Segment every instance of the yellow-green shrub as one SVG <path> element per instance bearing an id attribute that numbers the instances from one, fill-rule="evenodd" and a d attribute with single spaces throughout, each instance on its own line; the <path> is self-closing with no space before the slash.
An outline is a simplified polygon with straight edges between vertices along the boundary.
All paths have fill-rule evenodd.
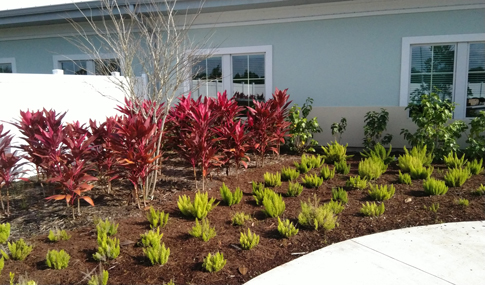
<path id="1" fill-rule="evenodd" d="M 367 158 L 359 162 L 358 171 L 360 177 L 364 179 L 371 180 L 373 180 L 379 178 L 387 169 L 387 165 L 385 165 L 383 161 L 377 158 Z"/>
<path id="2" fill-rule="evenodd" d="M 309 175 L 306 174 L 304 178 L 302 179 L 302 183 L 308 188 L 317 188 L 323 184 L 323 178 L 318 177 L 318 175 L 317 174 Z"/>
<path id="3" fill-rule="evenodd" d="M 48 237 L 49 241 L 54 242 L 56 242 L 60 240 L 69 240 L 71 236 L 67 234 L 68 233 L 64 230 L 61 230 L 57 229 L 54 231 L 50 230 L 49 233 Z"/>
<path id="4" fill-rule="evenodd" d="M 320 178 L 321 176 L 324 180 L 328 180 L 334 178 L 335 174 L 335 169 L 334 167 L 331 171 L 328 165 L 326 165 L 322 167 L 320 171 Z"/>
<path id="5" fill-rule="evenodd" d="M 409 167 L 411 179 L 427 179 L 430 177 L 434 170 L 434 166 L 430 166 L 427 168 L 420 164 L 416 165 L 410 165 Z"/>
<path id="6" fill-rule="evenodd" d="M 253 233 L 252 234 L 249 228 L 248 229 L 248 234 L 246 234 L 243 232 L 240 233 L 240 244 L 243 249 L 248 250 L 252 249 L 255 246 L 259 244 L 260 236 Z"/>
<path id="7" fill-rule="evenodd" d="M 342 203 L 346 204 L 348 203 L 348 194 L 343 188 L 339 187 L 337 188 L 333 188 L 332 191 L 332 200 L 344 202 Z"/>
<path id="8" fill-rule="evenodd" d="M 141 245 L 144 247 L 157 246 L 155 245 L 159 244 L 163 236 L 163 233 L 160 233 L 160 228 L 157 228 L 157 229 L 156 233 L 153 229 L 145 233 L 140 235 L 141 241 Z"/>
<path id="9" fill-rule="evenodd" d="M 109 274 L 107 270 L 100 270 L 100 273 L 98 274 L 92 275 L 89 281 L 88 280 L 88 285 L 106 285 L 108 284 Z"/>
<path id="10" fill-rule="evenodd" d="M 269 193 L 274 191 L 268 188 L 264 188 L 260 190 L 260 188 L 259 188 L 254 192 L 252 193 L 254 194 L 253 196 L 255 199 L 257 205 L 258 205 L 262 204 L 264 197 Z"/>
<path id="11" fill-rule="evenodd" d="M 281 186 L 281 175 L 278 171 L 274 174 L 267 172 L 264 175 L 265 186 L 268 187 L 274 187 Z"/>
<path id="12" fill-rule="evenodd" d="M 350 173 L 350 164 L 347 164 L 345 160 L 341 160 L 343 161 L 335 162 L 334 165 L 334 171 L 337 173 L 346 175 L 346 174 Z"/>
<path id="13" fill-rule="evenodd" d="M 382 203 L 379 205 L 378 205 L 374 202 L 371 203 L 367 202 L 366 201 L 366 205 L 362 204 L 362 208 L 361 208 L 360 212 L 366 216 L 376 217 L 381 215 L 384 213 L 385 209 L 384 203 Z"/>
<path id="14" fill-rule="evenodd" d="M 467 160 L 465 158 L 465 154 L 463 154 L 461 158 L 458 158 L 458 154 L 452 151 L 448 154 L 449 155 L 443 157 L 443 161 L 444 161 L 448 168 L 460 168 L 464 166 L 467 162 Z"/>
<path id="15" fill-rule="evenodd" d="M 17 241 L 12 243 L 8 242 L 8 248 L 10 252 L 9 256 L 4 250 L 0 250 L 1 253 L 4 258 L 7 259 L 11 258 L 15 260 L 23 260 L 29 255 L 33 248 L 32 244 L 30 246 L 26 244 L 24 240 L 22 238 Z"/>
<path id="16" fill-rule="evenodd" d="M 170 255 L 170 248 L 166 248 L 164 243 L 159 243 L 154 246 L 151 246 L 143 249 L 144 254 L 145 254 L 150 261 L 152 265 L 159 264 L 159 265 L 163 265 L 167 263 Z"/>
<path id="17" fill-rule="evenodd" d="M 1 244 L 5 244 L 8 240 L 9 236 L 10 238 L 10 233 L 11 227 L 9 223 L 3 223 L 1 224 L 0 225 L 0 242 Z"/>
<path id="18" fill-rule="evenodd" d="M 214 227 L 210 228 L 210 222 L 207 218 L 203 218 L 200 224 L 197 218 L 196 223 L 189 232 L 190 235 L 197 238 L 200 238 L 205 242 L 209 241 L 212 238 L 216 236 L 216 231 Z"/>
<path id="19" fill-rule="evenodd" d="M 215 198 L 208 199 L 208 192 L 203 193 L 197 192 L 194 198 L 194 202 L 192 204 L 190 197 L 184 195 L 179 197 L 178 203 L 178 207 L 185 216 L 192 216 L 198 219 L 201 219 L 207 216 L 209 212 L 215 208 L 219 204 L 217 203 L 214 204 Z"/>
<path id="20" fill-rule="evenodd" d="M 459 187 L 463 185 L 471 176 L 470 170 L 467 168 L 452 168 L 454 169 L 449 169 L 447 173 L 444 175 L 444 179 L 446 183 L 447 186 L 452 187 Z"/>
<path id="21" fill-rule="evenodd" d="M 473 190 L 473 194 L 478 195 L 476 196 L 480 196 L 485 195 L 485 187 L 482 183 L 474 192 Z"/>
<path id="22" fill-rule="evenodd" d="M 288 186 L 287 196 L 291 197 L 295 197 L 300 195 L 301 194 L 303 190 L 303 186 L 296 182 L 295 183 L 289 182 L 289 188 Z"/>
<path id="23" fill-rule="evenodd" d="M 353 156 L 350 156 L 346 155 L 348 144 L 344 145 L 346 146 L 341 145 L 336 141 L 335 141 L 330 144 L 327 143 L 327 147 L 322 146 L 324 153 L 323 157 L 327 163 L 333 163 L 337 162 L 346 161 L 346 159 L 351 157 Z"/>
<path id="24" fill-rule="evenodd" d="M 232 218 L 232 224 L 235 225 L 241 226 L 244 225 L 245 221 L 250 220 L 251 218 L 251 216 L 246 214 L 243 212 L 236 212 Z"/>
<path id="25" fill-rule="evenodd" d="M 105 221 L 101 220 L 100 219 L 96 225 L 96 227 L 98 235 L 101 234 L 105 234 L 109 236 L 111 236 L 116 235 L 119 224 L 117 224 L 111 223 L 107 218 Z"/>
<path id="26" fill-rule="evenodd" d="M 388 185 L 380 185 L 382 186 L 377 185 L 373 185 L 369 183 L 370 190 L 368 192 L 370 196 L 373 200 L 379 201 L 383 201 L 388 200 L 394 196 L 395 192 L 395 187 L 391 184 L 388 188 Z"/>
<path id="27" fill-rule="evenodd" d="M 437 180 L 433 178 L 426 179 L 423 183 L 424 192 L 429 195 L 444 195 L 448 191 L 448 187 L 446 185 L 444 181 Z"/>
<path id="28" fill-rule="evenodd" d="M 46 265 L 50 268 L 58 269 L 63 269 L 68 267 L 68 265 L 70 258 L 69 254 L 63 250 L 58 251 L 56 250 L 49 250 L 46 256 Z"/>
<path id="29" fill-rule="evenodd" d="M 284 212 L 285 208 L 285 203 L 281 195 L 276 193 L 273 191 L 268 191 L 266 195 L 263 198 L 262 205 L 263 203 L 264 208 L 264 212 L 267 216 L 271 217 L 275 217 L 279 216 Z"/>
<path id="30" fill-rule="evenodd" d="M 238 186 L 233 194 L 228 187 L 227 187 L 224 182 L 220 188 L 220 193 L 222 198 L 227 205 L 230 206 L 234 205 L 239 203 L 242 199 L 243 194 L 239 187 Z"/>
<path id="31" fill-rule="evenodd" d="M 218 252 L 212 256 L 210 252 L 206 257 L 205 257 L 202 265 L 205 270 L 209 272 L 216 272 L 221 270 L 225 266 L 227 262 L 228 261 L 224 259 L 223 253 Z"/>
<path id="32" fill-rule="evenodd" d="M 364 178 L 363 180 L 360 176 L 356 176 L 354 177 L 350 176 L 349 178 L 350 179 L 346 181 L 346 186 L 349 187 L 360 189 L 365 189 L 367 186 L 367 180 Z"/>
<path id="33" fill-rule="evenodd" d="M 291 223 L 289 219 L 281 220 L 278 216 L 278 232 L 283 236 L 287 238 L 289 238 L 297 234 L 299 231 L 295 226 L 293 223 Z"/>
<path id="34" fill-rule="evenodd" d="M 319 200 L 315 194 L 313 202 L 310 198 L 307 203 L 305 202 L 301 202 L 301 211 L 298 217 L 298 222 L 302 225 L 307 227 L 311 227 L 317 230 L 320 228 L 328 231 L 333 229 L 336 225 L 337 217 L 331 209 L 327 206 L 323 205 L 319 206 Z"/>
<path id="35" fill-rule="evenodd" d="M 118 257 L 120 253 L 120 250 L 119 239 L 115 238 L 111 238 L 106 235 L 106 233 L 104 234 L 98 233 L 97 240 L 98 246 L 98 250 L 94 255 L 93 253 L 93 258 L 97 261 L 106 261 L 109 259 L 114 259 Z"/>
<path id="36" fill-rule="evenodd" d="M 398 182 L 402 184 L 412 185 L 412 181 L 411 176 L 407 173 L 402 174 L 400 169 L 399 171 L 399 175 Z"/>
<path id="37" fill-rule="evenodd" d="M 149 210 L 149 213 L 147 213 L 147 219 L 150 224 L 150 227 L 153 228 L 162 227 L 166 226 L 169 217 L 169 213 L 166 213 L 163 211 L 156 210 L 151 206 Z"/>
<path id="38" fill-rule="evenodd" d="M 477 159 L 475 159 L 471 162 L 467 162 L 466 167 L 467 168 L 470 170 L 471 174 L 476 175 L 480 174 L 484 169 L 482 166 L 483 164 L 483 160 L 482 158 L 479 162 Z"/>
<path id="39" fill-rule="evenodd" d="M 299 171 L 290 167 L 285 168 L 285 166 L 281 171 L 281 179 L 284 181 L 294 181 L 299 177 L 300 173 Z"/>

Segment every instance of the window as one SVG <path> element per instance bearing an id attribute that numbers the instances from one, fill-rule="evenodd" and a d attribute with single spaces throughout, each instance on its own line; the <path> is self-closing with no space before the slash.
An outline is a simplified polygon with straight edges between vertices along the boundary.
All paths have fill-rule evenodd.
<path id="1" fill-rule="evenodd" d="M 14 73 L 16 72 L 15 59 L 13 58 L 0 58 L 0 73 Z"/>
<path id="2" fill-rule="evenodd" d="M 418 102 L 422 94 L 436 93 L 442 99 L 446 99 L 457 103 L 454 114 L 454 118 L 476 117 L 479 111 L 485 111 L 485 88 L 484 84 L 485 78 L 485 34 L 441 36 L 403 38 L 402 53 L 400 105 L 405 107 L 410 102 Z"/>
<path id="3" fill-rule="evenodd" d="M 111 72 L 120 72 L 120 67 L 117 59 L 114 58 L 114 56 L 104 55 L 106 59 L 100 60 L 96 60 L 92 59 L 89 55 L 73 55 L 67 56 L 54 56 L 54 65 L 55 69 L 62 69 L 64 72 L 64 74 L 71 75 L 111 75 Z"/>
<path id="4" fill-rule="evenodd" d="M 190 88 L 196 96 L 201 96 L 205 95 L 214 96 L 219 92 L 227 91 L 229 97 L 234 96 L 241 105 L 251 105 L 252 99 L 263 100 L 269 99 L 272 91 L 272 46 L 260 46 L 258 47 L 230 48 L 223 48 L 212 51 L 206 50 L 201 50 L 197 53 L 204 54 L 210 53 L 212 56 L 204 60 L 192 67 L 192 84 Z"/>

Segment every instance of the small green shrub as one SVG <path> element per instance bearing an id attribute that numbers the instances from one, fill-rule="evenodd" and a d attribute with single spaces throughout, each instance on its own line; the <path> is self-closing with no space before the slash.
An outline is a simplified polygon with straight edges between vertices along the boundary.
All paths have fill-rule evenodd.
<path id="1" fill-rule="evenodd" d="M 426 179 L 423 183 L 424 192 L 428 195 L 444 195 L 448 191 L 448 187 L 446 185 L 444 181 L 437 180 L 433 178 Z"/>
<path id="2" fill-rule="evenodd" d="M 308 166 L 306 162 L 307 161 L 303 161 L 303 155 L 302 157 L 302 161 L 301 163 L 295 162 L 294 163 L 295 166 L 297 171 L 301 174 L 307 173 L 307 172 L 311 170 Z"/>
<path id="3" fill-rule="evenodd" d="M 46 256 L 46 264 L 49 268 L 53 268 L 58 270 L 61 269 L 67 268 L 70 258 L 69 254 L 63 250 L 58 251 L 56 250 L 49 250 Z"/>
<path id="4" fill-rule="evenodd" d="M 409 154 L 412 156 L 417 158 L 422 162 L 423 166 L 427 167 L 430 166 L 433 161 L 434 157 L 432 150 L 428 153 L 427 145 L 423 145 L 422 147 L 418 146 L 414 146 L 409 153 L 405 146 L 404 148 L 405 154 Z"/>
<path id="5" fill-rule="evenodd" d="M 215 198 L 208 199 L 208 192 L 203 193 L 197 192 L 194 198 L 194 202 L 192 204 L 190 197 L 185 195 L 179 196 L 178 207 L 185 216 L 191 216 L 198 219 L 201 219 L 207 216 L 210 211 L 216 207 L 219 203 L 215 203 Z"/>
<path id="6" fill-rule="evenodd" d="M 466 167 L 467 168 L 469 169 L 471 174 L 473 175 L 477 175 L 481 173 L 484 169 L 482 166 L 483 164 L 483 159 L 482 159 L 479 161 L 475 159 L 471 162 L 467 162 Z"/>
<path id="7" fill-rule="evenodd" d="M 334 178 L 335 174 L 335 169 L 334 167 L 331 171 L 328 165 L 326 165 L 322 167 L 320 171 L 320 178 L 321 176 L 324 180 L 328 180 Z"/>
<path id="8" fill-rule="evenodd" d="M 285 166 L 281 171 L 281 179 L 284 181 L 294 181 L 299 177 L 300 173 L 299 171 L 290 167 L 285 168 Z"/>
<path id="9" fill-rule="evenodd" d="M 313 98 L 308 97 L 302 107 L 300 107 L 296 104 L 293 105 L 286 119 L 286 121 L 291 123 L 289 130 L 290 137 L 285 139 L 285 143 L 289 146 L 291 151 L 295 151 L 300 154 L 306 151 L 309 152 L 313 152 L 315 151 L 314 147 L 318 145 L 317 141 L 313 139 L 313 133 L 320 133 L 322 130 L 318 123 L 316 116 L 312 119 L 307 118 L 312 109 Z"/>
<path id="10" fill-rule="evenodd" d="M 289 182 L 289 187 L 287 192 L 287 196 L 291 197 L 295 197 L 299 196 L 302 192 L 304 187 L 297 182 L 294 183 L 290 182 Z"/>
<path id="11" fill-rule="evenodd" d="M 382 186 L 369 184 L 370 189 L 368 192 L 370 196 L 373 200 L 379 201 L 383 201 L 388 200 L 394 196 L 395 192 L 395 188 L 392 184 L 388 187 L 387 185 L 380 185 Z"/>
<path id="12" fill-rule="evenodd" d="M 350 173 L 350 164 L 347 164 L 346 161 L 339 161 L 334 163 L 334 171 L 337 173 L 346 175 L 346 174 Z"/>
<path id="13" fill-rule="evenodd" d="M 386 165 L 390 164 L 391 162 L 395 160 L 395 156 L 391 156 L 390 154 L 392 150 L 392 146 L 390 146 L 388 151 L 379 143 L 377 143 L 374 147 L 373 149 L 368 150 L 364 150 L 364 152 L 360 153 L 362 157 L 376 159 L 380 160 Z"/>
<path id="14" fill-rule="evenodd" d="M 10 232 L 11 228 L 10 223 L 3 223 L 1 224 L 0 225 L 0 242 L 1 244 L 5 244 L 10 236 Z"/>
<path id="15" fill-rule="evenodd" d="M 289 238 L 296 235 L 299 231 L 295 226 L 293 223 L 291 223 L 289 219 L 281 220 L 278 216 L 278 232 L 284 237 Z"/>
<path id="16" fill-rule="evenodd" d="M 387 165 L 385 165 L 383 161 L 378 158 L 367 158 L 359 162 L 358 171 L 360 177 L 369 180 L 373 180 L 379 178 L 387 169 Z"/>
<path id="17" fill-rule="evenodd" d="M 410 175 L 411 179 L 427 179 L 430 177 L 434 170 L 434 166 L 430 166 L 427 168 L 421 165 L 417 165 L 417 167 L 415 167 L 412 165 L 410 165 Z"/>
<path id="18" fill-rule="evenodd" d="M 308 188 L 317 188 L 323 184 L 323 178 L 318 177 L 317 173 L 313 175 L 304 175 L 306 176 L 302 179 L 302 183 Z"/>
<path id="19" fill-rule="evenodd" d="M 141 246 L 146 247 L 155 246 L 160 243 L 161 240 L 163 236 L 163 233 L 160 233 L 160 228 L 157 228 L 157 229 L 156 233 L 153 229 L 145 233 L 140 235 L 141 241 Z"/>
<path id="20" fill-rule="evenodd" d="M 216 231 L 214 227 L 210 228 L 210 221 L 206 218 L 205 218 L 200 221 L 203 223 L 199 223 L 198 219 L 197 218 L 195 223 L 196 223 L 189 232 L 190 235 L 197 238 L 200 238 L 205 242 L 209 241 L 212 238 L 216 236 Z"/>
<path id="21" fill-rule="evenodd" d="M 242 199 L 243 194 L 239 187 L 238 186 L 233 194 L 228 187 L 227 187 L 224 182 L 220 188 L 220 193 L 222 198 L 227 205 L 230 206 L 234 205 L 239 203 Z"/>
<path id="22" fill-rule="evenodd" d="M 323 205 L 319 206 L 319 200 L 315 194 L 313 201 L 309 198 L 308 203 L 304 202 L 301 202 L 301 211 L 298 217 L 298 221 L 302 226 L 311 227 L 316 230 L 321 229 L 328 231 L 332 230 L 336 226 L 337 222 L 337 217 L 331 209 L 327 206 Z"/>
<path id="23" fill-rule="evenodd" d="M 33 280 L 28 280 L 26 276 L 20 276 L 18 279 L 18 283 L 14 283 L 15 274 L 11 272 L 9 273 L 10 277 L 10 285 L 37 285 L 37 283 Z"/>
<path id="24" fill-rule="evenodd" d="M 108 284 L 109 274 L 107 270 L 101 270 L 100 268 L 100 272 L 98 274 L 92 275 L 89 281 L 88 280 L 88 285 L 106 285 Z"/>
<path id="25" fill-rule="evenodd" d="M 147 213 L 147 219 L 150 224 L 150 228 L 164 227 L 168 223 L 169 213 L 166 213 L 163 211 L 156 210 L 151 206 L 149 210 L 149 213 Z"/>
<path id="26" fill-rule="evenodd" d="M 399 171 L 399 175 L 398 182 L 402 184 L 412 185 L 412 181 L 411 176 L 407 173 L 402 174 L 400 170 Z"/>
<path id="27" fill-rule="evenodd" d="M 98 233 L 97 240 L 98 246 L 98 250 L 94 255 L 93 253 L 93 258 L 97 261 L 106 261 L 109 259 L 114 259 L 118 257 L 120 253 L 120 250 L 119 239 L 115 238 L 111 238 L 106 235 L 107 234 L 102 234 Z"/>
<path id="28" fill-rule="evenodd" d="M 325 161 L 324 157 L 323 157 L 319 155 L 316 156 L 312 155 L 307 157 L 307 161 L 306 162 L 309 168 L 311 169 L 315 168 L 319 168 L 322 167 Z"/>
<path id="29" fill-rule="evenodd" d="M 339 187 L 337 188 L 333 188 L 332 191 L 332 200 L 344 202 L 342 203 L 346 204 L 348 203 L 348 194 L 343 188 Z"/>
<path id="30" fill-rule="evenodd" d="M 424 204 L 424 209 L 428 210 L 434 213 L 437 213 L 439 208 L 439 203 L 433 203 L 428 207 L 427 208 Z"/>
<path id="31" fill-rule="evenodd" d="M 350 179 L 346 181 L 346 186 L 349 187 L 360 189 L 365 189 L 367 186 L 367 181 L 366 179 L 362 179 L 360 176 L 356 176 L 354 177 L 350 176 L 349 178 Z"/>
<path id="32" fill-rule="evenodd" d="M 54 231 L 50 230 L 49 232 L 48 239 L 50 242 L 57 242 L 61 240 L 68 240 L 71 238 L 70 234 L 69 236 L 65 230 L 61 230 L 57 229 Z"/>
<path id="33" fill-rule="evenodd" d="M 266 172 L 264 175 L 265 186 L 268 187 L 277 187 L 281 186 L 281 176 L 279 172 L 277 172 L 274 174 Z"/>
<path id="34" fill-rule="evenodd" d="M 330 210 L 336 215 L 340 214 L 345 208 L 341 201 L 330 200 L 332 201 L 328 201 L 330 202 L 324 204 L 323 207 Z"/>
<path id="35" fill-rule="evenodd" d="M 405 155 L 400 155 L 398 158 L 398 165 L 401 171 L 406 173 L 410 172 L 410 170 L 412 167 L 416 168 L 420 167 L 424 167 L 422 162 L 419 158 L 415 157 L 412 156 L 408 154 L 403 154 Z"/>
<path id="36" fill-rule="evenodd" d="M 286 206 L 284 201 L 281 195 L 276 193 L 273 191 L 268 191 L 266 195 L 263 198 L 262 205 L 263 203 L 264 208 L 264 212 L 267 216 L 272 217 L 276 217 L 281 215 L 284 211 Z"/>
<path id="37" fill-rule="evenodd" d="M 275 192 L 274 191 L 268 188 L 264 188 L 260 190 L 259 189 L 255 191 L 253 196 L 255 199 L 257 205 L 261 205 L 265 196 L 269 194 L 267 193 L 273 192 Z"/>
<path id="38" fill-rule="evenodd" d="M 255 194 L 256 191 L 262 191 L 265 187 L 263 183 L 257 183 L 253 181 L 252 182 L 252 194 Z"/>
<path id="39" fill-rule="evenodd" d="M 382 108 L 381 107 L 380 112 L 372 111 L 367 112 L 365 115 L 364 135 L 363 144 L 368 150 L 374 146 L 379 143 L 386 144 L 390 144 L 392 140 L 392 134 L 387 134 L 383 136 L 384 131 L 386 130 L 387 124 L 389 120 L 389 114 L 386 109 Z"/>
<path id="40" fill-rule="evenodd" d="M 449 169 L 450 168 L 462 168 L 467 162 L 467 160 L 465 158 L 465 154 L 463 154 L 461 158 L 458 158 L 458 156 L 456 152 L 452 151 L 446 156 L 443 156 L 443 160 Z"/>
<path id="41" fill-rule="evenodd" d="M 170 255 L 170 248 L 166 248 L 164 243 L 159 243 L 154 246 L 142 249 L 144 253 L 150 261 L 152 265 L 158 264 L 159 265 L 163 265 L 167 263 Z"/>
<path id="42" fill-rule="evenodd" d="M 474 192 L 473 190 L 473 194 L 478 195 L 476 196 L 480 196 L 485 195 L 485 187 L 482 183 L 480 186 L 481 187 L 478 187 Z"/>
<path id="43" fill-rule="evenodd" d="M 381 215 L 384 213 L 385 209 L 384 203 L 380 203 L 380 205 L 378 205 L 374 202 L 371 203 L 367 202 L 366 201 L 366 205 L 362 204 L 362 208 L 361 208 L 360 212 L 366 216 L 376 217 Z"/>
<path id="44" fill-rule="evenodd" d="M 4 250 L 0 250 L 1 253 L 4 258 L 7 259 L 11 258 L 15 260 L 23 260 L 29 255 L 33 248 L 32 244 L 30 246 L 26 244 L 24 240 L 22 238 L 17 241 L 12 243 L 8 242 L 8 247 L 10 254 L 9 256 Z"/>
<path id="45" fill-rule="evenodd" d="M 241 226 L 245 224 L 246 221 L 251 219 L 251 216 L 246 214 L 243 212 L 236 212 L 232 218 L 232 224 L 235 225 Z"/>
<path id="46" fill-rule="evenodd" d="M 459 187 L 463 185 L 471 176 L 470 170 L 466 168 L 452 168 L 454 169 L 449 169 L 447 173 L 444 175 L 444 179 L 446 183 L 447 186 L 452 187 Z"/>
<path id="47" fill-rule="evenodd" d="M 464 198 L 460 198 L 460 199 L 455 200 L 455 204 L 465 207 L 469 206 L 469 200 L 468 200 Z"/>
<path id="48" fill-rule="evenodd" d="M 341 145 L 336 141 L 335 141 L 330 144 L 327 143 L 327 147 L 322 146 L 324 153 L 323 157 L 327 163 L 331 164 L 332 163 L 346 161 L 346 159 L 351 157 L 353 156 L 350 156 L 346 155 L 348 143 L 345 146 Z"/>
<path id="49" fill-rule="evenodd" d="M 224 259 L 223 253 L 218 252 L 212 256 L 210 252 L 204 259 L 203 264 L 204 265 L 202 265 L 205 270 L 209 272 L 217 272 L 221 270 L 225 266 L 227 262 L 228 261 Z"/>
<path id="50" fill-rule="evenodd" d="M 0 259 L 0 276 L 2 272 L 4 267 L 4 259 L 2 256 Z"/>
<path id="51" fill-rule="evenodd" d="M 98 235 L 101 234 L 105 234 L 109 236 L 111 236 L 116 235 L 119 224 L 117 224 L 111 223 L 107 218 L 105 221 L 101 220 L 100 219 L 96 225 L 96 228 Z"/>
<path id="52" fill-rule="evenodd" d="M 240 243 L 242 248 L 246 250 L 250 250 L 251 249 L 255 246 L 259 244 L 260 236 L 253 233 L 252 234 L 249 228 L 248 229 L 248 234 L 246 234 L 243 232 L 240 233 Z"/>

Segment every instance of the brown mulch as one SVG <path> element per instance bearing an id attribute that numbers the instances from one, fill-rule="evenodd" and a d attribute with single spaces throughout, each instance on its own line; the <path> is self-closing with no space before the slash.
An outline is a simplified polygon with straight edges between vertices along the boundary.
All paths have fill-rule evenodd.
<path id="1" fill-rule="evenodd" d="M 240 170 L 239 175 L 225 176 L 225 171 L 214 172 L 213 179 L 206 184 L 210 196 L 220 200 L 219 188 L 223 182 L 232 190 L 239 186 L 244 193 L 243 200 L 239 204 L 229 207 L 221 203 L 209 215 L 210 223 L 217 229 L 217 236 L 207 242 L 191 237 L 188 232 L 194 224 L 194 220 L 183 216 L 177 206 L 178 197 L 184 194 L 194 197 L 195 189 L 192 169 L 188 167 L 175 155 L 171 155 L 164 164 L 163 176 L 156 196 L 149 204 L 170 214 L 168 225 L 162 229 L 164 244 L 172 250 L 168 263 L 163 266 L 150 266 L 149 261 L 144 257 L 142 248 L 136 245 L 142 233 L 150 229 L 146 216 L 146 210 L 140 210 L 127 202 L 131 186 L 127 183 L 116 185 L 114 196 L 95 188 L 89 195 L 94 198 L 95 208 L 82 203 L 82 215 L 72 221 L 71 212 L 62 201 L 45 201 L 39 186 L 24 185 L 12 193 L 12 215 L 0 222 L 10 222 L 12 227 L 11 241 L 23 237 L 35 248 L 24 261 L 7 260 L 0 278 L 0 284 L 9 283 L 9 272 L 14 272 L 16 277 L 25 275 L 41 284 L 86 284 L 88 276 L 98 271 L 99 263 L 93 260 L 92 255 L 97 249 L 95 228 L 92 220 L 98 218 L 110 218 L 119 223 L 117 236 L 122 244 L 120 257 L 101 266 L 109 271 L 109 284 L 162 284 L 173 279 L 176 284 L 241 284 L 277 266 L 317 249 L 348 239 L 389 230 L 440 223 L 485 220 L 485 197 L 470 194 L 481 184 L 485 184 L 484 174 L 474 176 L 461 187 L 451 187 L 445 196 L 426 196 L 422 190 L 422 180 L 413 181 L 413 186 L 397 184 L 398 168 L 393 163 L 384 175 L 375 182 L 379 184 L 394 184 L 396 192 L 393 198 L 385 202 L 386 212 L 378 218 L 363 217 L 359 212 L 362 203 L 370 200 L 366 190 L 348 190 L 349 203 L 338 219 L 339 226 L 330 232 L 317 231 L 300 227 L 299 233 L 290 239 L 280 238 L 277 229 L 277 219 L 265 217 L 262 207 L 256 205 L 251 194 L 251 181 L 263 182 L 263 173 L 280 171 L 283 166 L 293 165 L 301 157 L 288 155 L 268 158 L 263 168 L 256 168 L 253 164 L 248 170 Z M 355 175 L 360 157 L 357 155 L 350 160 L 352 169 L 349 175 L 337 175 L 334 179 L 325 182 L 318 190 L 305 188 L 300 197 L 285 197 L 286 209 L 283 216 L 296 223 L 300 209 L 300 201 L 306 201 L 316 193 L 323 203 L 330 201 L 332 188 L 344 186 L 350 175 Z M 45 263 L 46 252 L 51 249 L 65 249 L 71 256 L 69 268 L 61 270 L 48 269 Z M 206 254 L 221 251 L 228 262 L 224 269 L 216 273 L 209 273 L 202 270 L 203 259 Z M 248 229 L 261 236 L 259 245 L 251 250 L 240 250 L 239 245 L 240 232 Z M 47 241 L 48 230 L 57 228 L 66 229 L 72 236 L 70 240 L 53 243 Z M 254 218 L 243 227 L 232 226 L 230 221 L 233 214 L 241 210 Z M 445 165 L 435 165 L 434 177 L 442 179 Z M 460 198 L 467 198 L 470 202 L 468 207 L 459 206 L 454 202 Z M 423 207 L 439 202 L 439 209 L 436 214 Z M 284 195 L 288 187 L 288 181 L 274 190 Z"/>

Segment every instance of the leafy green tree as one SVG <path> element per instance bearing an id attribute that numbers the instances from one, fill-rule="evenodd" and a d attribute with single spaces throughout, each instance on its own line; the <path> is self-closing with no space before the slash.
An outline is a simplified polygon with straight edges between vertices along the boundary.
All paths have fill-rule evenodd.
<path id="1" fill-rule="evenodd" d="M 286 140 L 286 144 L 289 146 L 291 151 L 294 151 L 300 154 L 306 151 L 309 152 L 313 152 L 315 151 L 314 147 L 318 145 L 317 141 L 313 139 L 313 134 L 322 132 L 322 129 L 319 125 L 316 117 L 309 119 L 307 118 L 312 109 L 313 99 L 308 97 L 302 107 L 300 107 L 296 104 L 291 108 L 287 121 L 291 122 L 290 130 L 289 132 L 291 136 Z"/>

